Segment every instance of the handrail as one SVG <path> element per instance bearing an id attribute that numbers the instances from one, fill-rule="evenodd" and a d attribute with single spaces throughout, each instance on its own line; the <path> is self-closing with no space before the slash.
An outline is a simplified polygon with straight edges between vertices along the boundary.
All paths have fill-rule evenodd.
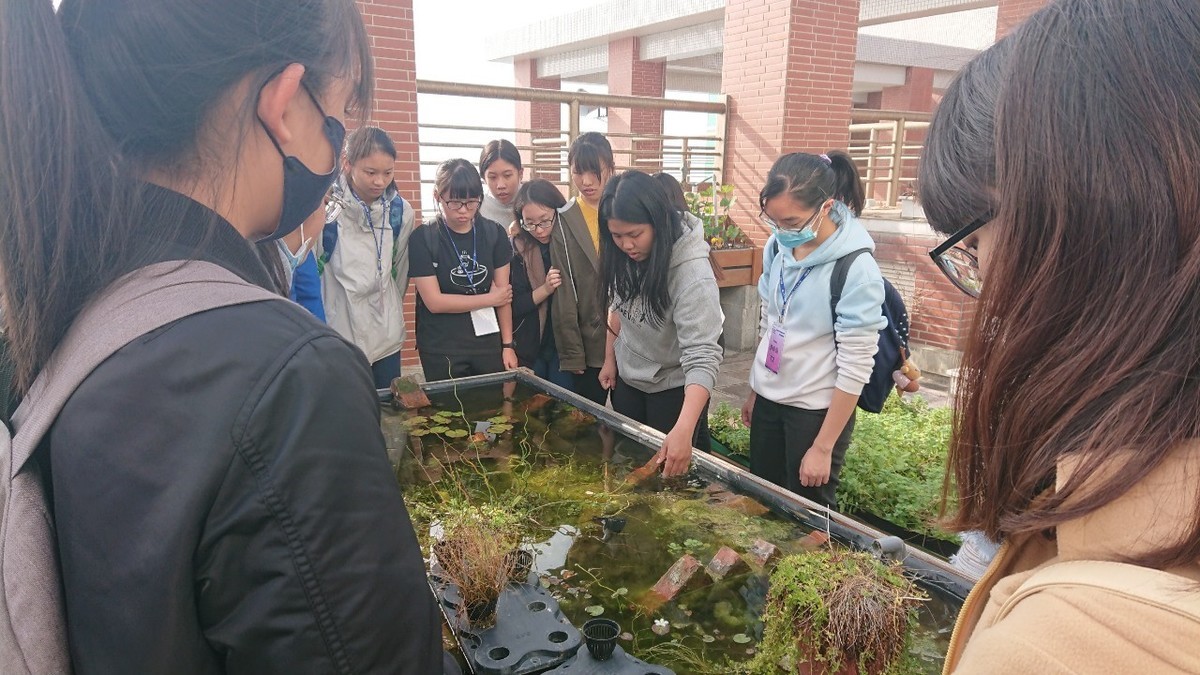
<path id="1" fill-rule="evenodd" d="M 726 102 L 711 102 L 689 101 L 637 96 L 629 96 L 555 90 L 484 85 L 425 80 L 417 79 L 417 94 L 463 96 L 533 102 L 540 102 L 596 106 L 644 108 L 662 110 L 726 114 L 728 107 Z"/>

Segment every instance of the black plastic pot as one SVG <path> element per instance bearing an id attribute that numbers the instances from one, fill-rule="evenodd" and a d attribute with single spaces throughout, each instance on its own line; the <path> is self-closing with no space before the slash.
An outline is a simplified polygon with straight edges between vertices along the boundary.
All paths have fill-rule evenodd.
<path id="1" fill-rule="evenodd" d="M 469 623 L 474 628 L 484 628 L 495 623 L 497 603 L 497 599 L 494 598 L 486 602 L 467 604 L 465 609 Z"/>
<path id="2" fill-rule="evenodd" d="M 528 580 L 533 567 L 534 557 L 530 551 L 523 549 L 518 549 L 513 551 L 509 555 L 512 566 L 512 571 L 510 577 L 510 582 L 517 583 L 526 583 Z"/>
<path id="3" fill-rule="evenodd" d="M 594 618 L 585 623 L 582 630 L 587 648 L 590 653 L 596 660 L 605 661 L 612 657 L 620 630 L 619 625 L 613 620 L 601 618 Z"/>

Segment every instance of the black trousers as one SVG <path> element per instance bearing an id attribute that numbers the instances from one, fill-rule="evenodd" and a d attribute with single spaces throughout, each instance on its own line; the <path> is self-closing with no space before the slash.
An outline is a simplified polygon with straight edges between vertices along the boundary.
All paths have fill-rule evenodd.
<path id="1" fill-rule="evenodd" d="M 669 433 L 679 419 L 684 400 L 685 386 L 654 393 L 646 393 L 628 384 L 622 379 L 618 377 L 616 388 L 612 391 L 612 406 L 615 411 L 663 433 Z M 692 446 L 706 452 L 711 452 L 710 436 L 707 422 L 708 404 L 706 403 L 693 435 Z"/>
<path id="2" fill-rule="evenodd" d="M 504 370 L 502 353 L 466 355 L 453 356 L 420 352 L 420 359 L 425 380 L 429 382 L 500 372 Z"/>
<path id="3" fill-rule="evenodd" d="M 819 487 L 803 487 L 800 482 L 800 465 L 805 453 L 815 441 L 825 420 L 826 410 L 811 411 L 777 403 L 762 396 L 757 396 L 751 420 L 750 451 L 750 469 L 753 474 L 817 503 L 837 509 L 836 491 L 839 483 L 839 477 L 854 428 L 855 416 L 851 417 L 834 445 L 829 482 Z"/>
<path id="4" fill-rule="evenodd" d="M 574 391 L 581 396 L 588 399 L 601 406 L 605 406 L 608 403 L 609 391 L 600 386 L 599 379 L 600 368 L 589 368 L 584 369 L 583 373 L 579 375 L 574 375 Z"/>

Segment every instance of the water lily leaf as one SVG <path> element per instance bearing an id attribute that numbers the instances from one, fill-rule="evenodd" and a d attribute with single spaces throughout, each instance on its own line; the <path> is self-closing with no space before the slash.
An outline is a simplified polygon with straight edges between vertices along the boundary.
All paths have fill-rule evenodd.
<path id="1" fill-rule="evenodd" d="M 432 430 L 421 428 L 419 429 L 414 429 L 410 431 L 410 435 L 416 437 L 421 437 L 430 434 Z"/>
<path id="2" fill-rule="evenodd" d="M 509 422 L 509 418 L 504 415 L 500 415 L 487 419 L 487 421 L 496 424 L 505 424 Z"/>
<path id="3" fill-rule="evenodd" d="M 584 608 L 585 612 L 594 617 L 599 616 L 605 612 L 604 607 L 600 605 L 593 605 Z"/>
<path id="4" fill-rule="evenodd" d="M 732 636 L 731 638 L 735 643 L 740 644 L 746 644 L 752 641 L 752 639 L 743 633 L 739 633 Z"/>
<path id="5" fill-rule="evenodd" d="M 706 634 L 701 637 L 702 641 L 706 643 L 712 643 L 716 641 L 716 639 L 712 635 L 708 635 Z"/>
<path id="6" fill-rule="evenodd" d="M 435 422 L 441 424 L 446 424 L 451 421 L 451 417 L 440 413 L 433 416 L 432 419 Z"/>
<path id="7" fill-rule="evenodd" d="M 500 423 L 498 424 L 494 424 L 490 427 L 489 431 L 495 434 L 501 434 L 506 432 L 512 430 L 512 425 Z"/>
<path id="8" fill-rule="evenodd" d="M 622 587 L 615 590 L 612 594 L 614 598 L 627 595 L 629 591 L 626 587 Z"/>
<path id="9" fill-rule="evenodd" d="M 404 424 L 410 428 L 424 424 L 428 421 L 428 418 L 421 416 L 414 416 L 404 421 Z"/>
<path id="10" fill-rule="evenodd" d="M 453 430 L 446 431 L 445 435 L 450 438 L 461 438 L 465 437 L 469 434 L 466 430 L 458 429 L 451 429 Z"/>
<path id="11" fill-rule="evenodd" d="M 428 429 L 429 433 L 440 434 L 444 434 L 451 430 L 446 426 L 435 426 Z"/>

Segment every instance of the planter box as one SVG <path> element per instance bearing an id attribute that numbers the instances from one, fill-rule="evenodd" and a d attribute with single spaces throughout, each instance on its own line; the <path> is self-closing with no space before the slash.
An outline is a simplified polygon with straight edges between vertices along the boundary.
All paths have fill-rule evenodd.
<path id="1" fill-rule="evenodd" d="M 762 272 L 762 249 L 756 246 L 751 248 L 718 249 L 712 251 L 712 257 L 721 269 L 725 278 L 717 280 L 719 288 L 756 285 Z"/>

